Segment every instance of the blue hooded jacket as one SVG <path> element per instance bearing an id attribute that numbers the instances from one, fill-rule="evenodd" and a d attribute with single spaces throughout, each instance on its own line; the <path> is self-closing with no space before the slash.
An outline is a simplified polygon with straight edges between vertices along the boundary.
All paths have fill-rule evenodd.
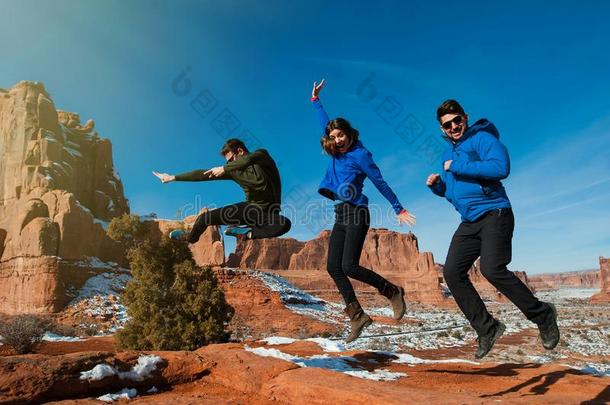
<path id="1" fill-rule="evenodd" d="M 510 161 L 507 149 L 499 140 L 499 132 L 493 124 L 485 119 L 481 119 L 466 130 L 461 139 L 456 142 L 446 138 L 451 145 L 443 154 L 442 163 L 448 160 L 453 160 L 448 171 L 441 170 L 441 179 L 429 187 L 434 193 L 447 199 L 461 215 L 462 221 L 467 222 L 474 222 L 489 210 L 512 207 L 501 181 L 510 175 Z"/>
<path id="2" fill-rule="evenodd" d="M 346 201 L 355 205 L 368 206 L 368 197 L 362 193 L 364 180 L 367 176 L 390 203 L 397 215 L 404 209 L 395 194 L 382 177 L 380 170 L 373 160 L 371 152 L 366 149 L 361 142 L 357 140 L 346 152 L 331 158 L 324 178 L 320 184 L 318 192 L 322 195 L 332 200 Z M 321 126 L 324 131 L 330 120 L 320 101 L 316 99 L 312 102 Z"/>

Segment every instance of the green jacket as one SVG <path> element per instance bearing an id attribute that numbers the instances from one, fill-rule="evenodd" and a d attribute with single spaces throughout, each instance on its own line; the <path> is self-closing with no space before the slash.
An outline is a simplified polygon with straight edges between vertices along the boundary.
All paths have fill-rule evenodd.
<path id="1" fill-rule="evenodd" d="M 223 180 L 233 180 L 241 186 L 245 193 L 247 202 L 258 205 L 266 209 L 274 207 L 280 208 L 281 200 L 281 182 L 279 172 L 273 159 L 265 149 L 259 149 L 224 165 L 225 172 L 223 176 L 219 177 L 211 177 L 205 173 L 208 169 L 200 169 L 174 176 L 176 181 L 200 181 Z"/>

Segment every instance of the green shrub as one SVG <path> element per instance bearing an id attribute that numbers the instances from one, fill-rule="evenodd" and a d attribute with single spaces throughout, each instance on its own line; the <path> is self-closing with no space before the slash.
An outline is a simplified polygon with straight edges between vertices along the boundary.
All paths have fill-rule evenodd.
<path id="1" fill-rule="evenodd" d="M 219 287 L 215 276 L 210 268 L 201 268 L 196 265 L 186 244 L 162 238 L 158 242 L 152 239 L 135 215 L 125 215 L 111 221 L 108 233 L 111 238 L 125 242 L 131 246 L 127 254 L 133 278 L 127 285 L 121 300 L 126 306 L 129 319 L 124 328 L 115 335 L 119 347 L 140 350 L 193 350 L 206 344 L 227 340 L 228 334 L 223 330 L 233 315 L 233 309 L 226 303 L 223 291 Z"/>

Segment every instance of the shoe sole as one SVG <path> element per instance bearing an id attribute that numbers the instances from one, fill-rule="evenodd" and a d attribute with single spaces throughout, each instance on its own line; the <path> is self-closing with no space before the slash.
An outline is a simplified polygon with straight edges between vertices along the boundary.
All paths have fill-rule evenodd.
<path id="1" fill-rule="evenodd" d="M 502 323 L 500 322 L 493 339 L 492 344 L 488 351 L 486 353 L 479 357 L 475 355 L 475 359 L 479 360 L 483 359 L 492 350 L 495 345 L 496 341 L 503 335 L 506 329 L 506 326 Z"/>

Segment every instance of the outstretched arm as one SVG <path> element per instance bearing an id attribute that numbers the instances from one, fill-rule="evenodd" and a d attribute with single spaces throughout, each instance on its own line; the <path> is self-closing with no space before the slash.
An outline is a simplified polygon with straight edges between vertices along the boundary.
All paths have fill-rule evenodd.
<path id="1" fill-rule="evenodd" d="M 319 99 L 319 94 L 323 87 L 326 79 L 322 79 L 321 83 L 314 82 L 312 91 L 312 95 L 311 100 L 315 110 L 320 125 L 323 130 L 325 130 L 328 123 L 330 119 Z"/>
<path id="2" fill-rule="evenodd" d="M 154 175 L 160 179 L 162 183 L 166 183 L 176 181 L 200 181 L 223 180 L 229 180 L 232 178 L 226 174 L 218 177 L 213 176 L 209 170 L 201 169 L 176 175 L 172 175 L 165 173 L 152 172 Z"/>
<path id="3" fill-rule="evenodd" d="M 449 166 L 448 170 L 455 174 L 463 176 L 488 180 L 501 180 L 509 176 L 510 170 L 510 162 L 508 152 L 505 146 L 494 136 L 488 133 L 481 133 L 478 137 L 477 151 L 480 157 L 480 161 L 470 161 L 466 158 L 462 158 L 458 160 L 453 160 Z"/>
<path id="4" fill-rule="evenodd" d="M 397 215 L 404 209 L 400 203 L 396 195 L 383 178 L 380 170 L 372 158 L 372 154 L 368 151 L 363 153 L 360 163 L 361 168 L 363 171 L 379 191 L 390 203 Z"/>
<path id="5" fill-rule="evenodd" d="M 262 161 L 264 157 L 268 154 L 266 150 L 262 149 L 257 150 L 240 157 L 232 161 L 225 164 L 224 169 L 225 173 L 230 173 L 236 170 L 241 170 L 255 163 Z"/>

